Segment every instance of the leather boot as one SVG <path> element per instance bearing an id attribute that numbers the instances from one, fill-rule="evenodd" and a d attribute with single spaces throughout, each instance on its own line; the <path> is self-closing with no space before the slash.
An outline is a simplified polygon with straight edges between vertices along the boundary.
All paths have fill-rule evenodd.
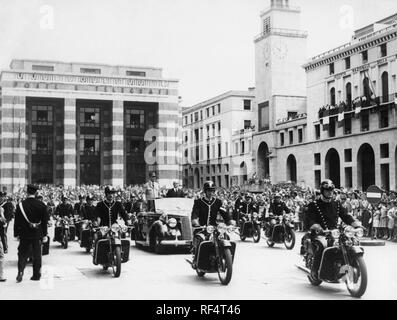
<path id="1" fill-rule="evenodd" d="M 3 282 L 7 280 L 4 277 L 4 262 L 5 262 L 3 258 L 1 258 L 0 261 L 0 282 Z"/>

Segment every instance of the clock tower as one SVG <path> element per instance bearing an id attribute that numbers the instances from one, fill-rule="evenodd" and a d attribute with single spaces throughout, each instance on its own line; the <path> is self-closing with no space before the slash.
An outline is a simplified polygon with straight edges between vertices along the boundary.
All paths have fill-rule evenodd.
<path id="1" fill-rule="evenodd" d="M 255 126 L 257 131 L 254 141 L 254 150 L 258 175 L 262 177 L 273 176 L 272 171 L 276 171 L 277 167 L 271 163 L 276 154 L 277 140 L 276 124 L 278 119 L 287 117 L 289 112 L 305 113 L 306 83 L 306 75 L 303 66 L 307 60 L 306 50 L 307 32 L 300 31 L 300 8 L 290 6 L 289 0 L 271 0 L 270 8 L 260 13 L 261 31 L 254 41 L 255 45 L 256 109 L 257 107 L 258 121 Z"/>

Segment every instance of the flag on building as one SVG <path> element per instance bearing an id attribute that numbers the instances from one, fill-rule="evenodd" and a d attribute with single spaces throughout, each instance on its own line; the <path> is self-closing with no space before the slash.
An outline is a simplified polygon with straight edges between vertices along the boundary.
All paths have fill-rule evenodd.
<path id="1" fill-rule="evenodd" d="M 358 100 L 355 106 L 355 117 L 358 118 L 361 112 L 362 98 L 358 99 Z"/>
<path id="2" fill-rule="evenodd" d="M 323 123 L 323 131 L 327 131 L 329 128 L 329 110 L 325 110 L 323 114 L 323 120 L 322 125 Z"/>
<path id="3" fill-rule="evenodd" d="M 339 112 L 338 115 L 338 126 L 339 128 L 344 126 L 344 118 L 345 120 L 344 112 Z"/>

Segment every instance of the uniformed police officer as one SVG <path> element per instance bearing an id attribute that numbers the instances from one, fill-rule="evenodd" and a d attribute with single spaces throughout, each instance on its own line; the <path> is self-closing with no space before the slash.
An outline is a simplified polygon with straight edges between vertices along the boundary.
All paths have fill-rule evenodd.
<path id="1" fill-rule="evenodd" d="M 5 223 L 0 223 L 0 235 L 1 241 L 3 245 L 4 254 L 7 254 L 8 250 L 7 231 L 10 223 L 13 218 L 15 209 L 11 201 L 7 201 L 7 193 L 5 192 L 0 192 L 0 207 L 2 207 L 4 211 Z"/>
<path id="2" fill-rule="evenodd" d="M 276 223 L 275 217 L 283 215 L 285 213 L 290 213 L 290 209 L 287 206 L 281 199 L 281 194 L 277 192 L 274 196 L 274 201 L 270 204 L 269 211 L 269 217 L 265 219 L 266 223 L 265 224 L 265 230 L 266 236 L 270 235 L 272 232 L 273 228 Z M 263 216 L 265 216 L 264 213 Z"/>
<path id="3" fill-rule="evenodd" d="M 101 226 L 107 226 L 111 227 L 112 224 L 116 223 L 119 216 L 125 221 L 125 223 L 129 225 L 131 222 L 121 202 L 117 201 L 114 199 L 116 191 L 114 188 L 106 187 L 105 190 L 105 200 L 98 203 L 95 209 L 95 213 L 97 217 L 98 224 Z"/>
<path id="4" fill-rule="evenodd" d="M 24 271 L 30 252 L 33 252 L 33 275 L 30 280 L 39 281 L 41 276 L 42 254 L 42 241 L 47 242 L 47 231 L 48 215 L 46 205 L 41 201 L 35 199 L 35 195 L 38 189 L 38 187 L 34 185 L 27 185 L 27 199 L 19 203 L 15 213 L 14 234 L 15 237 L 19 238 L 18 255 L 18 268 L 17 283 L 22 281 Z"/>
<path id="5" fill-rule="evenodd" d="M 83 206 L 81 210 L 81 212 L 83 220 L 89 220 L 93 222 L 97 221 L 97 217 L 95 213 L 95 207 L 93 204 L 93 197 L 89 195 L 88 194 L 86 198 L 86 202 Z"/>
<path id="6" fill-rule="evenodd" d="M 338 218 L 341 218 L 343 222 L 356 228 L 361 226 L 360 222 L 347 213 L 346 209 L 342 206 L 340 202 L 333 199 L 333 193 L 335 186 L 331 180 L 327 179 L 321 183 L 320 191 L 321 195 L 320 198 L 310 203 L 308 207 L 307 216 L 308 225 L 311 231 L 310 236 L 312 241 L 314 253 L 314 257 L 310 276 L 316 281 L 318 278 L 318 270 L 320 266 L 321 258 L 323 250 L 327 245 L 326 237 L 322 235 L 322 230 L 331 230 L 337 228 L 338 222 Z"/>
<path id="7" fill-rule="evenodd" d="M 61 217 L 65 217 L 72 218 L 73 216 L 73 209 L 72 205 L 68 202 L 69 199 L 65 196 L 64 195 L 61 197 L 61 201 L 63 201 L 57 206 L 55 211 L 55 215 Z"/>

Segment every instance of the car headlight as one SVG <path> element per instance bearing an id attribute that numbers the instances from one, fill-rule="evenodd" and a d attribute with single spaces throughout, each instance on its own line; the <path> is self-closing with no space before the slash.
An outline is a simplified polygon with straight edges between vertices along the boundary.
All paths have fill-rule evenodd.
<path id="1" fill-rule="evenodd" d="M 351 226 L 347 226 L 344 230 L 345 235 L 350 238 L 354 237 L 355 233 L 356 233 L 355 229 Z"/>
<path id="2" fill-rule="evenodd" d="M 175 228 L 177 225 L 177 220 L 174 218 L 172 218 L 168 220 L 168 226 L 171 228 Z"/>
<path id="3" fill-rule="evenodd" d="M 331 231 L 331 234 L 334 239 L 338 239 L 340 235 L 340 231 L 337 229 L 335 229 Z"/>
<path id="4" fill-rule="evenodd" d="M 217 231 L 218 230 L 220 234 L 223 234 L 227 232 L 227 227 L 224 223 L 220 223 L 217 227 Z"/>
<path id="5" fill-rule="evenodd" d="M 83 223 L 81 227 L 82 229 L 86 229 L 87 227 L 87 223 Z"/>
<path id="6" fill-rule="evenodd" d="M 113 224 L 111 228 L 111 231 L 115 233 L 118 233 L 120 229 L 120 226 L 117 224 Z"/>
<path id="7" fill-rule="evenodd" d="M 206 231 L 210 234 L 211 234 L 215 231 L 215 227 L 211 225 L 209 225 L 208 227 L 207 225 Z"/>
<path id="8" fill-rule="evenodd" d="M 253 218 L 257 218 L 258 217 L 258 213 L 254 212 L 253 214 Z"/>
<path id="9" fill-rule="evenodd" d="M 360 238 L 364 236 L 364 230 L 361 228 L 357 228 L 355 231 L 357 237 Z"/>

